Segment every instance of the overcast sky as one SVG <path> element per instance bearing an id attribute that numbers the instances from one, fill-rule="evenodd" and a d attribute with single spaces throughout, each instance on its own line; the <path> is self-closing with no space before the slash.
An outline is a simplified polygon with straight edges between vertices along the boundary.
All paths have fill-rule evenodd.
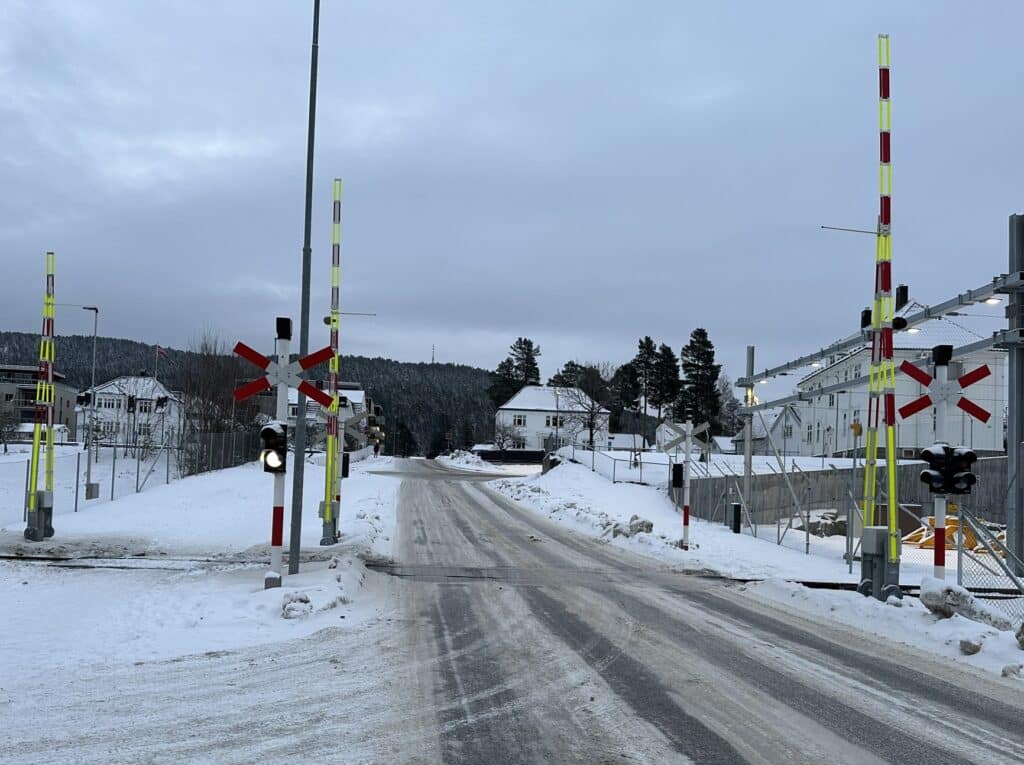
<path id="1" fill-rule="evenodd" d="M 874 239 L 870 236 L 822 232 L 820 224 L 873 228 L 878 204 L 876 33 L 892 34 L 894 275 L 922 302 L 936 302 L 1006 269 L 1008 214 L 1024 211 L 1024 163 L 1021 159 L 1024 3 L 555 2 L 322 0 L 313 251 L 313 348 L 327 342 L 321 318 L 329 308 L 331 178 L 345 179 L 341 308 L 379 314 L 343 322 L 343 352 L 410 360 L 455 361 L 493 368 L 520 334 L 540 343 L 545 378 L 567 359 L 626 361 L 645 333 L 680 350 L 694 326 L 706 326 L 729 375 L 742 374 L 747 343 L 757 345 L 759 368 L 814 349 L 852 331 L 873 290 Z M 38 332 L 45 249 L 57 251 L 57 302 L 100 304 L 102 334 L 184 348 L 206 330 L 268 350 L 275 314 L 298 316 L 312 1 L 5 1 L 0 7 L 0 328 Z M 91 317 L 76 308 L 60 308 L 58 333 L 89 334 Z"/>

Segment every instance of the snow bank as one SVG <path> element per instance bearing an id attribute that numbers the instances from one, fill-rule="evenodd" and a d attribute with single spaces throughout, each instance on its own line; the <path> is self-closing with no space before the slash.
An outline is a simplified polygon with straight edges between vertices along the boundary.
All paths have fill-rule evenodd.
<path id="1" fill-rule="evenodd" d="M 341 540 L 338 545 L 320 548 L 321 522 L 317 515 L 324 469 L 307 464 L 303 525 L 303 561 L 300 575 L 285 575 L 282 588 L 263 590 L 263 577 L 269 558 L 271 476 L 251 465 L 188 478 L 63 518 L 51 543 L 31 545 L 22 541 L 20 523 L 1 532 L 7 551 L 20 550 L 29 555 L 62 554 L 78 559 L 58 566 L 23 562 L 0 562 L 0 611 L 5 617 L 5 638 L 0 644 L 4 689 L 32 681 L 34 674 L 91 663 L 117 663 L 158 660 L 189 654 L 230 649 L 305 636 L 323 628 L 352 624 L 391 608 L 390 602 L 366 587 L 364 558 L 391 555 L 395 534 L 398 479 L 369 473 L 391 460 L 379 457 L 355 464 L 342 487 Z M 45 666 L 24 661 L 41 643 L 58 640 Z M 84 559 L 102 553 L 117 560 Z"/>
<path id="2" fill-rule="evenodd" d="M 918 600 L 911 598 L 885 603 L 849 591 L 813 590 L 796 583 L 778 580 L 770 580 L 745 586 L 756 597 L 770 600 L 805 614 L 839 622 L 911 647 L 940 655 L 951 661 L 963 663 L 997 674 L 1003 674 L 1004 668 L 1019 667 L 1024 660 L 1024 653 L 1012 631 L 998 629 L 955 614 L 947 618 L 933 613 Z M 960 645 L 962 640 L 980 646 L 980 650 L 972 655 L 963 654 Z M 940 591 L 942 586 L 930 588 Z"/>
<path id="3" fill-rule="evenodd" d="M 605 537 L 610 524 L 628 525 L 633 514 L 652 523 L 652 532 L 612 538 L 609 542 L 665 561 L 685 570 L 709 570 L 736 578 L 765 578 L 774 577 L 829 581 L 857 581 L 859 573 L 856 567 L 853 574 L 848 573 L 842 547 L 827 547 L 824 555 L 807 555 L 789 548 L 775 545 L 775 527 L 761 529 L 771 540 L 754 539 L 747 534 L 734 534 L 723 525 L 691 518 L 689 551 L 677 548 L 682 532 L 682 518 L 664 490 L 636 484 L 612 483 L 603 476 L 575 463 L 564 462 L 544 475 L 514 479 L 500 479 L 489 484 L 492 488 L 534 510 L 591 536 Z"/>

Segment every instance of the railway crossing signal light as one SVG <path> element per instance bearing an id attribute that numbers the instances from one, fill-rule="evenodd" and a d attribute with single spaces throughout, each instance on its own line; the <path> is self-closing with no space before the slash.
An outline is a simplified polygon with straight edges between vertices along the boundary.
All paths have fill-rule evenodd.
<path id="1" fill-rule="evenodd" d="M 259 458 L 265 472 L 277 474 L 286 472 L 287 464 L 287 424 L 275 421 L 263 426 L 260 432 L 262 447 Z"/>
<path id="2" fill-rule="evenodd" d="M 921 451 L 920 458 L 927 462 L 929 467 L 921 472 L 920 480 L 927 485 L 931 493 L 951 493 L 950 488 L 947 484 L 947 476 L 950 476 L 949 469 L 953 450 L 945 444 L 935 444 Z"/>
<path id="3" fill-rule="evenodd" d="M 921 472 L 921 481 L 928 485 L 931 493 L 956 495 L 969 494 L 972 486 L 977 483 L 977 477 L 972 471 L 973 464 L 977 461 L 977 454 L 972 450 L 965 447 L 954 448 L 944 444 L 936 444 L 921 451 L 921 459 L 928 461 L 929 468 Z"/>
<path id="4" fill-rule="evenodd" d="M 972 471 L 973 464 L 977 461 L 977 456 L 973 450 L 963 447 L 953 449 L 952 459 L 950 465 L 950 480 L 951 488 L 949 494 L 970 494 L 972 486 L 976 484 L 978 478 Z"/>

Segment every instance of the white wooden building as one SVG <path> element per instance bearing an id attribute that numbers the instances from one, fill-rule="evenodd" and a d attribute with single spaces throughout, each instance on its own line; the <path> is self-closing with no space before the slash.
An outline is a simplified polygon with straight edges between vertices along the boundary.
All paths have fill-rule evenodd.
<path id="1" fill-rule="evenodd" d="M 591 437 L 589 412 L 594 412 L 593 433 L 594 444 L 599 447 L 607 444 L 610 413 L 606 408 L 596 406 L 587 395 L 578 389 L 534 385 L 524 387 L 495 413 L 496 443 L 501 440 L 497 435 L 503 431 L 512 435 L 506 448 L 521 450 L 543 451 L 572 443 L 587 443 Z"/>
<path id="2" fill-rule="evenodd" d="M 870 363 L 870 348 L 866 345 L 854 351 L 831 359 L 798 382 L 798 391 L 810 395 L 809 400 L 799 402 L 803 422 L 800 440 L 800 454 L 816 456 L 849 456 L 863 453 L 863 436 L 857 437 L 851 425 L 857 422 L 867 425 L 868 391 L 866 385 L 853 386 L 831 394 L 815 395 L 815 390 L 868 375 Z M 945 430 L 946 440 L 970 447 L 983 456 L 1005 453 L 1004 434 L 1006 399 L 1006 353 L 1000 350 L 988 349 L 951 363 L 949 367 L 950 380 L 987 363 L 993 374 L 965 390 L 965 395 L 992 414 L 987 423 L 976 421 L 953 404 L 949 405 Z M 897 368 L 895 397 L 897 410 L 927 392 L 920 384 L 897 370 L 902 360 L 930 359 L 932 347 L 939 345 L 963 346 L 983 338 L 947 316 L 927 321 L 909 330 L 894 333 L 894 360 Z M 935 442 L 935 407 L 903 420 L 897 417 L 897 441 L 900 458 L 913 458 L 924 448 Z M 911 300 L 898 314 L 906 315 L 923 310 L 924 306 Z"/>
<path id="3" fill-rule="evenodd" d="M 178 396 L 153 377 L 141 375 L 118 377 L 85 392 L 93 394 L 93 407 L 76 407 L 79 434 L 88 434 L 93 409 L 95 413 L 96 434 L 102 443 L 130 444 L 137 443 L 160 443 L 164 437 L 177 432 L 180 427 L 180 401 Z"/>

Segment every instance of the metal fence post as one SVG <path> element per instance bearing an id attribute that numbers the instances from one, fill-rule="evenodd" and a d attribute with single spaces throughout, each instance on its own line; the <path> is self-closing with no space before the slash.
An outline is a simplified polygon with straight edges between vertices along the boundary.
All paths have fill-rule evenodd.
<path id="1" fill-rule="evenodd" d="M 613 458 L 612 463 L 613 461 L 613 468 L 612 483 L 614 484 L 616 481 L 616 472 L 617 462 L 618 461 Z"/>
<path id="2" fill-rule="evenodd" d="M 140 493 L 140 478 L 141 456 L 141 449 L 137 442 L 136 447 L 136 493 Z"/>
<path id="3" fill-rule="evenodd" d="M 27 523 L 27 519 L 29 494 L 30 466 L 30 461 L 26 461 L 26 466 L 24 486 L 23 497 L 23 522 Z"/>
<path id="4" fill-rule="evenodd" d="M 115 497 L 116 469 L 116 462 L 117 446 L 115 444 L 112 450 L 112 459 L 111 463 L 112 467 L 111 480 L 111 494 L 110 496 L 112 502 Z"/>
<path id="5" fill-rule="evenodd" d="M 74 512 L 78 512 L 79 496 L 80 468 L 81 452 L 76 453 L 76 472 L 75 491 Z"/>

